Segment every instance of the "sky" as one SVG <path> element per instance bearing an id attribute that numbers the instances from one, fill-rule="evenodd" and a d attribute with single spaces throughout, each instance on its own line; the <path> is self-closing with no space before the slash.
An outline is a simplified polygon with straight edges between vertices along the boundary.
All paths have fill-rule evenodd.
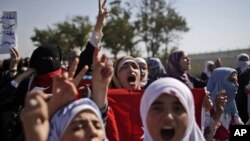
<path id="1" fill-rule="evenodd" d="M 181 34 L 181 39 L 176 43 L 179 47 L 179 49 L 183 50 L 190 54 L 211 52 L 250 48 L 250 0 L 172 0 L 173 6 L 179 14 L 186 19 L 187 25 L 190 29 L 189 32 Z M 44 29 L 48 26 L 53 26 L 53 24 L 64 21 L 67 19 L 78 15 L 83 16 L 89 16 L 92 23 L 95 23 L 98 12 L 98 0 L 41 0 L 37 1 L 33 0 L 0 0 L 0 11 L 17 11 L 17 25 L 18 45 L 18 49 L 22 57 L 30 56 L 32 52 L 35 48 L 30 38 L 34 33 L 33 28 Z M 114 0 L 106 0 L 110 2 Z M 133 2 L 135 0 L 127 0 Z"/>

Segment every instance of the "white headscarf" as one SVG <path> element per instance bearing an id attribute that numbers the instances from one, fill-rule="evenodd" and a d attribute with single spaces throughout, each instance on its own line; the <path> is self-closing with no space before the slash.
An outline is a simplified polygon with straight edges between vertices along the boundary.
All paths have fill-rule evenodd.
<path id="1" fill-rule="evenodd" d="M 212 61 L 207 61 L 205 64 L 204 71 L 203 72 L 209 77 L 210 77 L 212 72 L 208 70 L 208 66 L 213 65 L 214 65 L 214 62 Z"/>
<path id="2" fill-rule="evenodd" d="M 148 79 L 148 75 L 144 75 L 144 76 L 145 77 L 141 78 L 140 83 L 141 87 L 144 87 L 147 83 Z M 148 66 L 146 60 L 140 57 L 139 57 L 135 58 L 135 59 L 138 64 L 141 63 L 146 64 L 144 65 Z"/>
<path id="3" fill-rule="evenodd" d="M 237 63 L 237 68 L 238 68 L 242 71 L 240 72 L 244 72 L 250 64 L 249 57 L 249 55 L 245 53 L 242 53 L 238 55 L 237 60 L 238 60 Z M 243 61 L 240 59 L 244 57 L 249 59 L 247 61 Z"/>
<path id="4" fill-rule="evenodd" d="M 50 122 L 50 131 L 48 139 L 48 141 L 60 141 L 62 137 L 70 123 L 77 114 L 84 110 L 90 110 L 94 112 L 97 116 L 100 121 L 102 122 L 102 119 L 101 114 L 97 106 L 94 102 L 87 98 L 83 98 L 78 100 L 77 100 L 67 105 L 58 111 L 56 113 L 53 117 Z M 104 130 L 105 130 L 103 123 L 102 125 Z M 107 141 L 107 139 L 104 140 Z"/>
<path id="5" fill-rule="evenodd" d="M 173 78 L 167 78 L 158 79 L 150 85 L 149 86 L 145 91 L 141 100 L 140 108 L 140 112 L 143 126 L 144 130 L 144 141 L 153 141 L 148 129 L 146 121 L 148 112 L 151 105 L 158 97 L 164 93 L 168 93 L 169 94 L 177 97 L 186 109 L 188 116 L 188 127 L 184 136 L 183 141 L 201 141 L 205 140 L 203 135 L 195 120 L 195 111 L 193 97 L 191 92 L 189 88 L 184 84 L 178 80 Z"/>

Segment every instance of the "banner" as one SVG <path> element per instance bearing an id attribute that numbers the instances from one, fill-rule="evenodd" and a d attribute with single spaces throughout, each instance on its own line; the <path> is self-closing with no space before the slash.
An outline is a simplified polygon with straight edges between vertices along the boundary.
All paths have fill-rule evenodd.
<path id="1" fill-rule="evenodd" d="M 6 12 L 8 11 L 0 11 L 0 54 L 8 54 L 11 47 L 13 47 L 17 48 L 17 36 L 16 32 L 17 28 L 17 12 L 12 11 Z"/>

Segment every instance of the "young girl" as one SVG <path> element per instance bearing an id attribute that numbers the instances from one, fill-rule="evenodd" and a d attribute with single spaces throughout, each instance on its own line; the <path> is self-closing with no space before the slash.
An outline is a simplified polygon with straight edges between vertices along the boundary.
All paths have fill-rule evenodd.
<path id="1" fill-rule="evenodd" d="M 172 78 L 163 78 L 158 80 L 157 80 L 150 85 L 145 91 L 141 100 L 140 111 L 144 132 L 144 141 L 155 141 L 168 140 L 181 141 L 179 140 L 188 141 L 201 141 L 205 140 L 202 133 L 195 120 L 194 105 L 193 97 L 189 88 L 183 83 L 176 79 Z"/>

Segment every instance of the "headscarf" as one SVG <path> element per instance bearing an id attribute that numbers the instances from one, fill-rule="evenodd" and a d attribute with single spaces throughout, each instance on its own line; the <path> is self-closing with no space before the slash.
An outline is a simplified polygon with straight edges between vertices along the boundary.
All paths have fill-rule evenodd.
<path id="1" fill-rule="evenodd" d="M 203 71 L 208 77 L 208 79 L 211 75 L 211 71 L 208 70 L 208 68 L 210 65 L 214 65 L 214 62 L 210 60 L 205 63 L 204 71 Z"/>
<path id="2" fill-rule="evenodd" d="M 141 78 L 140 83 L 141 87 L 144 87 L 147 83 L 148 79 L 148 75 L 144 75 L 144 76 L 145 77 Z M 147 67 L 148 69 L 148 66 L 146 60 L 140 57 L 139 57 L 135 58 L 135 59 L 138 64 L 141 63 L 145 64 Z M 142 75 L 141 74 L 141 76 L 142 76 Z"/>
<path id="3" fill-rule="evenodd" d="M 181 58 L 184 54 L 184 52 L 182 51 L 176 51 L 172 53 L 171 53 L 168 59 L 167 64 L 167 74 L 171 77 L 173 77 L 185 83 L 185 84 L 189 84 L 190 81 L 189 80 L 187 75 L 184 71 L 180 64 L 180 60 Z"/>
<path id="4" fill-rule="evenodd" d="M 136 64 L 139 69 L 139 66 L 135 59 L 136 58 L 134 58 L 131 56 L 125 56 L 123 57 L 122 57 L 116 60 L 113 65 L 114 67 L 114 74 L 112 80 L 113 85 L 114 83 L 115 88 L 122 88 L 122 87 L 118 78 L 118 74 L 121 68 L 124 64 L 128 62 L 132 62 Z"/>
<path id="5" fill-rule="evenodd" d="M 244 72 L 250 64 L 249 57 L 249 55 L 245 53 L 242 53 L 238 55 L 237 60 L 238 60 L 237 63 L 237 68 L 238 68 L 242 71 L 240 72 Z"/>
<path id="6" fill-rule="evenodd" d="M 52 118 L 50 122 L 50 131 L 48 139 L 48 141 L 60 141 L 64 134 L 67 128 L 76 115 L 84 110 L 90 110 L 95 113 L 100 121 L 102 122 L 102 119 L 101 114 L 97 106 L 94 102 L 87 98 L 82 98 L 71 103 L 62 108 L 58 111 L 56 113 Z M 104 130 L 105 130 L 104 126 L 102 123 L 103 129 Z M 104 140 L 107 141 L 107 139 Z"/>
<path id="7" fill-rule="evenodd" d="M 149 73 L 148 78 L 150 82 L 151 80 L 151 82 L 158 79 L 158 78 L 162 77 L 166 75 L 166 72 L 159 58 L 155 58 L 151 57 L 153 58 L 149 58 L 147 61 Z"/>
<path id="8" fill-rule="evenodd" d="M 30 60 L 30 67 L 36 70 L 37 74 L 38 75 L 32 75 L 29 84 L 29 90 L 36 89 L 44 90 L 44 92 L 49 93 L 51 93 L 52 89 L 52 82 L 55 75 L 61 74 L 61 53 L 59 47 L 58 47 L 54 45 L 46 44 L 48 45 L 43 45 L 35 49 L 32 54 Z M 50 57 L 54 58 L 52 60 L 46 59 L 41 59 L 45 57 Z M 55 60 L 55 57 L 59 58 Z"/>
<path id="9" fill-rule="evenodd" d="M 187 112 L 188 116 L 188 126 L 186 130 L 185 137 L 184 135 L 183 141 L 201 141 L 205 140 L 201 131 L 196 122 L 195 117 L 195 111 L 193 97 L 191 92 L 189 88 L 184 84 L 178 80 L 173 78 L 166 77 L 166 78 L 159 79 L 153 82 L 145 91 L 142 97 L 140 107 L 140 111 L 142 122 L 144 129 L 144 141 L 152 141 L 152 138 L 149 132 L 146 121 L 148 112 L 153 102 L 161 95 L 166 93 L 173 96 L 177 97 L 185 108 Z"/>
<path id="10" fill-rule="evenodd" d="M 53 72 L 61 68 L 61 58 L 62 60 L 61 53 L 59 47 L 58 47 L 54 45 L 49 45 L 49 44 L 47 45 L 43 45 L 35 49 L 32 54 L 30 60 L 30 67 L 35 69 L 37 71 L 38 75 L 42 74 L 46 74 L 52 72 Z M 47 60 L 41 59 L 45 57 L 56 57 L 59 59 L 57 60 Z"/>
<path id="11" fill-rule="evenodd" d="M 210 92 L 211 96 L 213 102 L 215 102 L 216 97 L 217 93 L 223 89 L 225 89 L 227 98 L 227 102 L 225 104 L 224 108 L 224 112 L 229 114 L 232 115 L 236 114 L 238 113 L 237 108 L 235 102 L 235 97 L 237 93 L 237 90 L 238 86 L 229 80 L 229 76 L 233 73 L 237 71 L 236 70 L 231 68 L 225 67 L 221 67 L 213 70 L 212 74 L 207 84 L 207 90 Z"/>

